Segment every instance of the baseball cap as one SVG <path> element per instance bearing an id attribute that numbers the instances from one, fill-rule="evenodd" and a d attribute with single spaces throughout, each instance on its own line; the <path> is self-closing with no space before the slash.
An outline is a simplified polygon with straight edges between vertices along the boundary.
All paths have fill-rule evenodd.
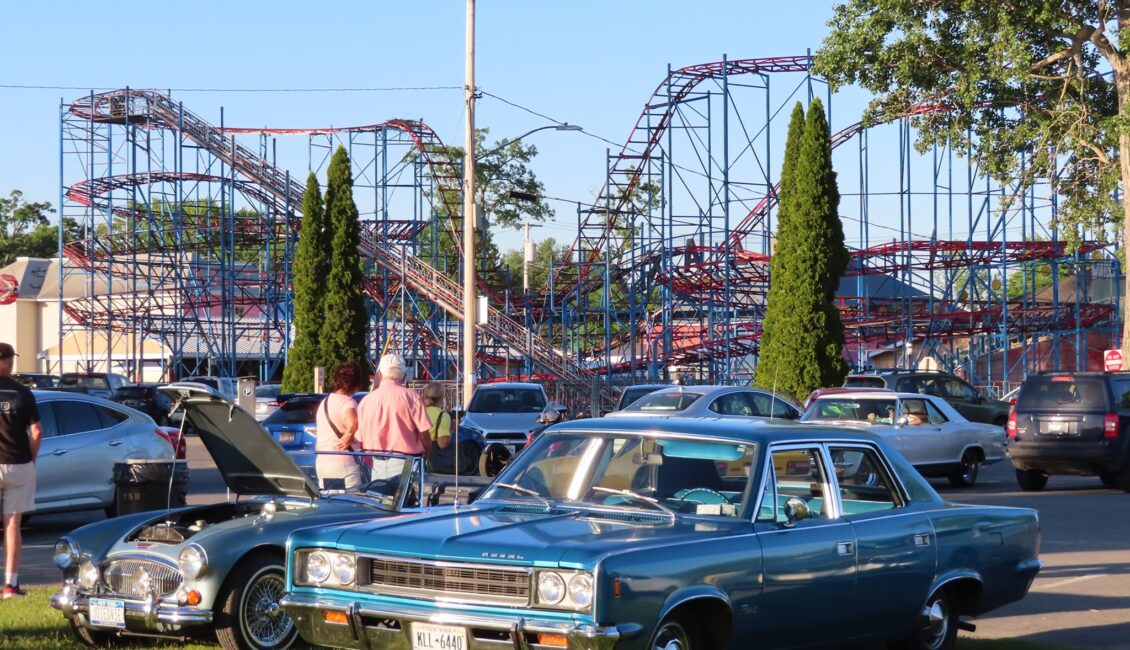
<path id="1" fill-rule="evenodd" d="M 0 342 L 0 359 L 7 359 L 16 356 L 18 356 L 15 351 L 12 345 L 5 343 Z"/>

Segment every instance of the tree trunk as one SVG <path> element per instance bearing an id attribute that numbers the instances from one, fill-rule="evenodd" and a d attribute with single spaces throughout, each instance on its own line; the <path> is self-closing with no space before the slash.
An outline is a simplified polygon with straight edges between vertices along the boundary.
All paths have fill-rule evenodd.
<path id="1" fill-rule="evenodd" d="M 1122 335 L 1120 347 L 1124 361 L 1130 359 L 1130 292 L 1130 284 L 1127 280 L 1127 268 L 1130 264 L 1130 256 L 1126 255 L 1127 248 L 1130 244 L 1130 133 L 1125 125 L 1120 125 L 1119 140 L 1119 161 L 1122 184 L 1121 195 L 1123 213 L 1121 250 L 1123 254 L 1122 275 L 1123 279 L 1121 313 L 1119 315 L 1122 320 Z M 1120 115 L 1124 120 L 1130 118 L 1130 72 L 1124 62 L 1113 62 Z M 1082 299 L 1076 291 L 1076 300 Z"/>

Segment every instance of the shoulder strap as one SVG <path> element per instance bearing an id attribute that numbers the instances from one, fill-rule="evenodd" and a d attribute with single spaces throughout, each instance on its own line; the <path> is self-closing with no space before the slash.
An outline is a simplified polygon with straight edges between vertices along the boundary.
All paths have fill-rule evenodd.
<path id="1" fill-rule="evenodd" d="M 325 414 L 327 422 L 337 438 L 341 438 L 343 434 L 342 434 L 333 421 L 328 408 L 328 404 L 330 397 L 328 394 L 327 396 L 323 401 L 323 410 Z"/>

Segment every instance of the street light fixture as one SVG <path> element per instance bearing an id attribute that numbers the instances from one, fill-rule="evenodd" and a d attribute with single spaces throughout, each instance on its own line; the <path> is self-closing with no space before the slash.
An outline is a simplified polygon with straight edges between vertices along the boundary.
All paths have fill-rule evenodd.
<path id="1" fill-rule="evenodd" d="M 514 138 L 505 140 L 495 147 L 476 156 L 477 161 L 487 156 L 497 152 L 517 142 L 534 133 L 545 130 L 570 131 L 583 131 L 583 127 L 572 124 L 565 123 L 557 125 L 548 125 L 535 128 Z"/>

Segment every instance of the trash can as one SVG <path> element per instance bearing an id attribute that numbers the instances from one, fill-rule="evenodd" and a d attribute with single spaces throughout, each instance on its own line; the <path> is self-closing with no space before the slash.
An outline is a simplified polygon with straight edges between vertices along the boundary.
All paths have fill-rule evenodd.
<path id="1" fill-rule="evenodd" d="M 186 505 L 187 489 L 189 474 L 187 463 L 181 462 L 138 460 L 129 460 L 116 463 L 113 468 L 113 482 L 115 486 L 115 510 L 117 515 L 122 515 L 153 510 L 182 507 Z"/>

